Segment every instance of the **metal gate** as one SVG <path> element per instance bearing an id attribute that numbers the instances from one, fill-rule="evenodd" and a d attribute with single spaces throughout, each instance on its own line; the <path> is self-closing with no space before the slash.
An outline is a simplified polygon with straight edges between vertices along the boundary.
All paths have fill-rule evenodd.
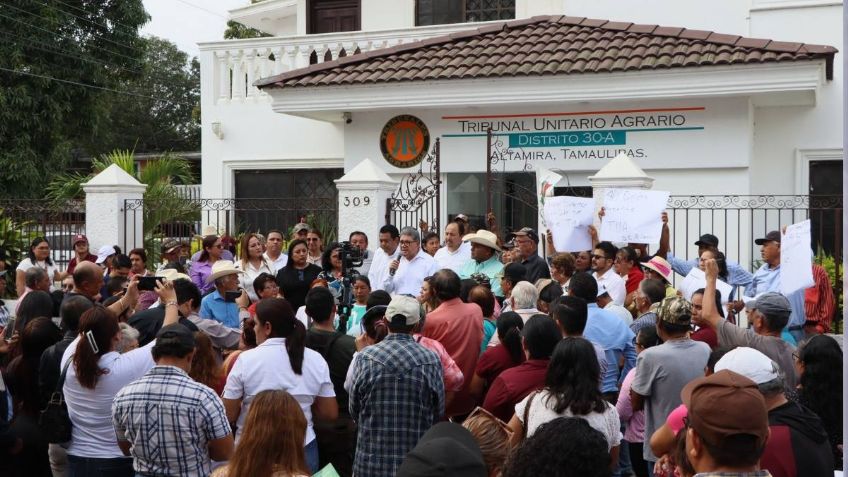
<path id="1" fill-rule="evenodd" d="M 486 213 L 495 215 L 498 231 L 504 235 L 525 226 L 535 226 L 538 215 L 538 206 L 534 170 L 529 160 L 525 159 L 520 172 L 506 172 L 505 162 L 510 148 L 505 143 L 501 135 L 493 134 L 490 129 L 487 134 L 486 169 Z M 497 170 L 500 165 L 501 171 Z"/>
<path id="2" fill-rule="evenodd" d="M 429 230 L 436 231 L 440 230 L 439 216 L 441 207 L 440 147 L 440 139 L 436 138 L 435 143 L 429 153 L 422 159 L 417 171 L 410 173 L 402 179 L 397 189 L 387 201 L 385 223 L 394 225 L 399 229 L 406 227 L 412 227 L 418 229 L 421 221 L 426 222 Z"/>

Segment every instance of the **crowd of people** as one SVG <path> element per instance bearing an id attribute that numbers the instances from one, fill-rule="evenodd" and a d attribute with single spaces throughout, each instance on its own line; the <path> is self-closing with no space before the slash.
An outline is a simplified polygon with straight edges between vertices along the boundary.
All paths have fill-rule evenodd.
<path id="1" fill-rule="evenodd" d="M 550 236 L 526 227 L 503 237 L 491 229 L 472 230 L 461 213 L 439 234 L 426 228 L 382 226 L 373 249 L 365 232 L 352 232 L 347 243 L 325 242 L 321 233 L 307 224 L 234 238 L 206 228 L 193 255 L 191 245 L 169 237 L 159 244 L 160 263 L 151 263 L 145 250 L 102 246 L 94 255 L 84 234 L 74 238 L 74 256 L 63 271 L 52 259 L 49 241 L 37 237 L 14 271 L 0 270 L 0 298 L 6 295 L 7 277 L 14 277 L 15 305 L 0 301 L 0 379 L 0 476 L 205 476 L 228 477 L 332 475 L 351 476 L 726 476 L 825 477 L 842 468 L 842 348 L 829 332 L 836 305 L 827 275 L 814 268 L 815 286 L 785 296 L 780 293 L 780 230 L 758 239 L 764 265 L 752 273 L 726 258 L 713 234 L 698 238 L 699 258 L 688 261 L 673 256 L 665 214 L 662 241 L 653 255 L 645 244 L 616 245 L 601 240 L 591 227 L 592 251 L 557 252 Z M 674 288 L 674 272 L 684 275 L 697 266 L 705 273 L 705 286 L 687 298 Z M 349 260 L 349 249 L 358 249 L 361 260 Z"/>

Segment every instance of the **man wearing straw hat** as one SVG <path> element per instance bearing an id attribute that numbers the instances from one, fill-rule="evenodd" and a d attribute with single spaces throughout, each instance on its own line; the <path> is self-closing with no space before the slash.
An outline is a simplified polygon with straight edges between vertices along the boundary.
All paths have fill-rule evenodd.
<path id="1" fill-rule="evenodd" d="M 461 279 L 468 279 L 474 274 L 480 273 L 488 277 L 492 287 L 493 294 L 500 297 L 504 296 L 503 292 L 500 285 L 500 280 L 496 278 L 503 269 L 504 265 L 498 258 L 496 252 L 502 252 L 501 248 L 497 244 L 497 236 L 493 233 L 485 229 L 481 229 L 476 232 L 471 234 L 465 235 L 462 240 L 471 243 L 471 259 L 465 262 L 458 272 Z"/>
<path id="2" fill-rule="evenodd" d="M 239 317 L 239 311 L 241 307 L 246 308 L 247 304 L 242 303 L 247 293 L 242 289 L 241 303 L 231 302 L 226 301 L 225 296 L 227 291 L 237 291 L 239 287 L 238 274 L 244 273 L 237 269 L 232 261 L 218 260 L 212 266 L 208 282 L 213 282 L 216 289 L 204 297 L 201 303 L 200 314 L 201 318 L 212 319 L 218 321 L 231 328 L 239 328 L 240 324 Z"/>

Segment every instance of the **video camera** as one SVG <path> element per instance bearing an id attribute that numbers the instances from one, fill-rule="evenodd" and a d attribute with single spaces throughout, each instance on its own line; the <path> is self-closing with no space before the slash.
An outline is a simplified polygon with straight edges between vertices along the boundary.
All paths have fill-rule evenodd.
<path id="1" fill-rule="evenodd" d="M 347 277 L 352 273 L 356 273 L 355 268 L 362 266 L 364 258 L 362 250 L 352 244 L 348 241 L 344 241 L 340 243 L 341 248 L 339 252 L 339 258 L 342 263 L 343 275 Z"/>

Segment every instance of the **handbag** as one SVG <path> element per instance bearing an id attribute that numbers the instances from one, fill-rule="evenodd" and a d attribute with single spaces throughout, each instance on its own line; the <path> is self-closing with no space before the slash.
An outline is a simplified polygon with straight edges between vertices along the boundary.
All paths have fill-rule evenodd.
<path id="1" fill-rule="evenodd" d="M 528 434 L 529 422 L 529 418 L 530 408 L 533 400 L 542 390 L 535 390 L 530 396 L 524 410 L 523 416 L 524 420 L 523 424 L 523 433 L 520 440 L 526 440 Z"/>
<path id="2" fill-rule="evenodd" d="M 72 426 L 63 392 L 63 387 L 68 369 L 73 360 L 72 356 L 65 365 L 60 376 L 55 389 L 44 409 L 40 412 L 38 424 L 44 436 L 49 443 L 57 444 L 67 442 L 71 440 Z"/>

